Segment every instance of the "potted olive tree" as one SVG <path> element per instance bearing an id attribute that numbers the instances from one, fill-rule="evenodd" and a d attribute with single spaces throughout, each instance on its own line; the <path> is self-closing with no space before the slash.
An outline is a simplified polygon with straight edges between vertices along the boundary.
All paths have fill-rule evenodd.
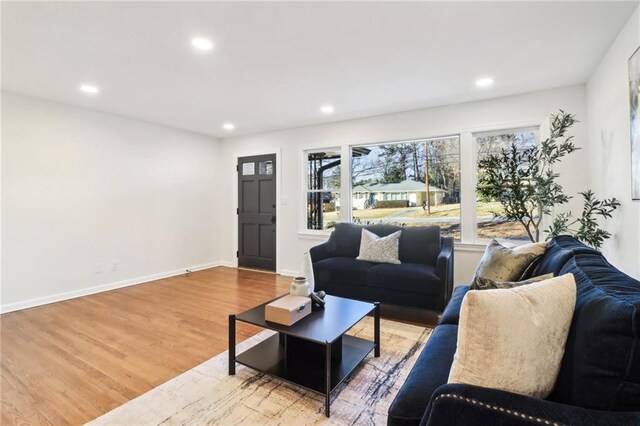
<path id="1" fill-rule="evenodd" d="M 479 175 L 477 189 L 481 198 L 499 202 L 504 210 L 494 213 L 495 217 L 507 221 L 519 222 L 524 228 L 529 238 L 533 243 L 541 240 L 543 232 L 541 225 L 543 215 L 551 213 L 553 207 L 567 203 L 571 197 L 565 194 L 562 187 L 558 182 L 558 176 L 553 167 L 567 156 L 579 149 L 573 142 L 573 136 L 567 133 L 576 122 L 575 115 L 561 111 L 551 117 L 549 137 L 534 146 L 523 148 L 513 143 L 508 148 L 479 160 L 478 165 L 483 172 Z M 584 203 L 582 214 L 574 218 L 571 212 L 560 213 L 554 219 L 552 223 L 544 232 L 547 239 L 560 234 L 571 234 L 581 241 L 595 248 L 600 248 L 604 241 L 612 235 L 598 226 L 598 219 L 611 217 L 611 213 L 619 207 L 620 203 L 614 198 L 599 200 L 590 189 L 579 193 L 583 197 Z"/>

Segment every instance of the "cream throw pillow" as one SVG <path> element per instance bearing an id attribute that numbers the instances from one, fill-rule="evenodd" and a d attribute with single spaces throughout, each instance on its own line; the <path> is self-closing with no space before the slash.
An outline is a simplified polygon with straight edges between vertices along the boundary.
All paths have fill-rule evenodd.
<path id="1" fill-rule="evenodd" d="M 399 255 L 399 239 L 402 231 L 397 231 L 385 237 L 381 237 L 363 228 L 362 231 L 361 242 L 359 255 L 356 259 L 380 263 L 400 264 Z"/>
<path id="2" fill-rule="evenodd" d="M 512 289 L 470 290 L 463 300 L 460 313 L 457 347 L 449 377 L 448 383 L 461 383 L 502 390 L 539 398 L 546 398 L 553 390 L 560 366 L 576 302 L 576 285 L 572 273 Z"/>
<path id="3" fill-rule="evenodd" d="M 475 283 L 478 277 L 484 277 L 494 281 L 519 281 L 528 270 L 528 269 L 546 250 L 547 242 L 543 242 L 519 245 L 514 247 L 508 247 L 499 243 L 497 240 L 492 240 L 486 249 L 471 283 Z"/>

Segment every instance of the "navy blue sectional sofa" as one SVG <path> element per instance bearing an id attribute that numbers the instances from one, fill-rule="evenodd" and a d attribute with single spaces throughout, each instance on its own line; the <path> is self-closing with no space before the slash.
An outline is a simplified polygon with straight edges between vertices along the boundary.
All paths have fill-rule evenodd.
<path id="1" fill-rule="evenodd" d="M 310 254 L 312 258 L 316 290 L 323 290 L 332 295 L 367 301 L 376 301 L 388 304 L 423 308 L 441 312 L 447 304 L 453 288 L 453 238 L 441 237 L 439 227 L 401 227 L 389 225 L 371 225 L 364 228 L 380 236 L 386 236 L 398 230 L 402 231 L 399 242 L 399 259 L 402 264 L 380 264 L 355 259 L 359 254 L 362 226 L 348 223 L 338 223 L 328 241 L 311 249 Z"/>
<path id="2" fill-rule="evenodd" d="M 436 328 L 390 408 L 388 414 L 388 425 L 538 425 L 543 424 L 568 425 L 611 426 L 640 425 L 640 283 L 611 266 L 600 253 L 565 235 L 552 240 L 534 275 L 573 273 L 578 288 L 576 306 L 556 387 L 551 396 L 543 400 L 492 389 L 460 384 L 446 384 L 456 348 L 458 323 L 461 303 L 470 286 L 457 287 Z"/>

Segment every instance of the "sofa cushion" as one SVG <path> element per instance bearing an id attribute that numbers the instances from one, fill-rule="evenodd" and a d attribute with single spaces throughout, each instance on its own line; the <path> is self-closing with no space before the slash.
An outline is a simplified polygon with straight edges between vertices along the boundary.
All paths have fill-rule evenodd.
<path id="1" fill-rule="evenodd" d="M 367 272 L 376 264 L 348 257 L 332 257 L 313 263 L 314 273 L 314 278 L 316 283 L 335 283 L 343 285 L 367 285 Z"/>
<path id="2" fill-rule="evenodd" d="M 435 265 L 439 254 L 441 250 L 441 241 L 440 228 L 437 226 L 430 226 L 426 227 L 406 227 L 402 228 L 402 234 L 400 239 L 399 254 L 400 261 L 404 263 L 417 263 L 422 264 Z"/>
<path id="3" fill-rule="evenodd" d="M 441 250 L 440 231 L 439 226 L 417 227 L 403 227 L 382 224 L 363 227 L 381 237 L 389 235 L 400 230 L 402 231 L 399 244 L 399 258 L 402 263 L 418 263 L 434 265 Z M 350 223 L 337 223 L 327 243 L 327 251 L 330 256 L 356 258 L 359 254 L 361 238 L 362 226 Z"/>
<path id="4" fill-rule="evenodd" d="M 440 230 L 439 226 L 415 227 L 401 227 L 393 225 L 379 224 L 364 227 L 368 230 L 382 237 L 389 235 L 400 230 L 402 231 L 399 244 L 399 258 L 402 263 L 417 263 L 422 264 L 435 265 L 441 249 Z"/>
<path id="5" fill-rule="evenodd" d="M 428 265 L 422 264 L 403 263 L 398 265 L 388 264 L 378 264 L 368 270 L 367 275 L 367 285 L 374 287 L 379 287 L 420 293 L 433 294 L 440 294 L 442 291 L 442 286 L 439 278 L 435 272 L 435 267 Z"/>
<path id="6" fill-rule="evenodd" d="M 388 426 L 418 425 L 423 416 L 432 394 L 439 386 L 446 384 L 456 348 L 457 336 L 457 325 L 439 325 L 434 331 L 427 344 L 418 358 L 405 382 L 396 396 L 388 411 Z"/>
<path id="7" fill-rule="evenodd" d="M 576 284 L 571 273 L 562 276 L 526 285 L 511 288 L 487 290 L 472 290 L 466 294 L 461 308 L 456 351 L 450 373 L 448 383 L 459 383 L 498 389 L 539 398 L 546 398 L 552 391 L 558 375 L 566 341 L 572 318 L 576 299 Z"/>
<path id="8" fill-rule="evenodd" d="M 398 231 L 384 237 L 381 237 L 366 229 L 362 229 L 360 250 L 357 259 L 366 261 L 379 263 L 400 264 L 400 260 L 398 259 L 399 245 L 399 241 L 402 231 Z"/>
<path id="9" fill-rule="evenodd" d="M 537 282 L 549 279 L 554 277 L 553 273 L 548 273 L 550 274 L 541 275 L 518 281 L 495 281 L 485 277 L 478 277 L 471 285 L 471 290 L 479 290 L 500 289 L 513 288 Z"/>
<path id="10" fill-rule="evenodd" d="M 349 223 L 336 223 L 335 228 L 327 242 L 327 250 L 330 256 L 335 257 L 345 257 L 356 258 L 359 254 L 361 234 L 361 226 Z"/>
<path id="11" fill-rule="evenodd" d="M 553 401 L 595 409 L 617 411 L 640 411 L 640 283 L 611 266 L 603 257 L 590 250 L 582 250 L 566 263 L 560 273 L 573 273 L 577 286 L 577 298 L 575 311 L 556 388 L 551 397 Z"/>
<path id="12" fill-rule="evenodd" d="M 519 281 L 526 273 L 531 264 L 539 258 L 544 252 L 547 243 L 536 243 L 513 247 L 504 246 L 494 239 L 488 245 L 472 279 L 472 283 L 476 281 L 479 277 L 483 277 L 498 281 Z"/>
<path id="13" fill-rule="evenodd" d="M 560 275 L 560 272 L 565 264 L 570 259 L 576 254 L 599 254 L 596 250 L 586 246 L 570 236 L 557 236 L 551 240 L 543 257 L 541 258 L 533 275 L 542 275 L 552 273 L 556 276 Z"/>
<path id="14" fill-rule="evenodd" d="M 459 317 L 461 306 L 463 299 L 466 294 L 470 289 L 470 285 L 461 285 L 454 288 L 452 296 L 444 311 L 440 320 L 439 324 L 453 324 L 457 325 L 459 321 Z"/>

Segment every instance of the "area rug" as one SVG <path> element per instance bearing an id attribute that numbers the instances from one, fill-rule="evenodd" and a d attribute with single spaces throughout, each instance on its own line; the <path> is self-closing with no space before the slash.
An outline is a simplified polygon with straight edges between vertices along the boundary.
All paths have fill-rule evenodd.
<path id="1" fill-rule="evenodd" d="M 360 366 L 333 394 L 330 419 L 324 416 L 324 397 L 238 365 L 235 376 L 228 376 L 228 352 L 219 355 L 92 421 L 90 425 L 270 425 L 385 425 L 389 407 L 431 334 L 431 329 L 381 319 L 381 357 L 375 358 L 371 353 Z M 373 319 L 367 317 L 350 330 L 349 334 L 373 340 Z M 237 354 L 274 333 L 270 331 L 263 331 L 238 345 Z"/>

